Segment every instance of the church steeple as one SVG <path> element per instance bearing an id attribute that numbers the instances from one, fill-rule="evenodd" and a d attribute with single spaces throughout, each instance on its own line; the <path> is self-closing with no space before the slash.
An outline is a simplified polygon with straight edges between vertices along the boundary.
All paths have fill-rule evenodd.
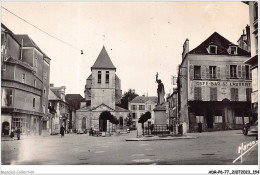
<path id="1" fill-rule="evenodd" d="M 94 69 L 112 69 L 116 70 L 116 68 L 113 64 L 104 46 L 103 47 L 99 55 L 94 64 L 91 68 L 91 70 Z"/>

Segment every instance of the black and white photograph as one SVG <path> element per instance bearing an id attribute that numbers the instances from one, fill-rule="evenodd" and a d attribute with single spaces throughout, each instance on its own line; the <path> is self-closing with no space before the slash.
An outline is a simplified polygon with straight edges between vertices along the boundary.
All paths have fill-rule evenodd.
<path id="1" fill-rule="evenodd" d="M 258 1 L 136 1 L 130 2 L 114 1 L 1 1 L 1 174 L 119 174 L 259 174 L 258 159 Z"/>

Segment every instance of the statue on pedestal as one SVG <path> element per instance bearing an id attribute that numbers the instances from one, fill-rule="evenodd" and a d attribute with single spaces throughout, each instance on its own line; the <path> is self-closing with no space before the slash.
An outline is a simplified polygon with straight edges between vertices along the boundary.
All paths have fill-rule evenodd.
<path id="1" fill-rule="evenodd" d="M 156 77 L 156 81 L 158 84 L 157 92 L 158 98 L 157 106 L 158 105 L 162 105 L 165 101 L 164 97 L 165 95 L 165 91 L 164 86 L 161 80 L 159 79 L 158 78 L 158 73 L 157 71 Z"/>

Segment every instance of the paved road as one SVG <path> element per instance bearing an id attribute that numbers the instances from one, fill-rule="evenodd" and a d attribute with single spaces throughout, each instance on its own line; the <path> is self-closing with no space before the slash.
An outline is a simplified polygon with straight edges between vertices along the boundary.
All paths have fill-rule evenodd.
<path id="1" fill-rule="evenodd" d="M 235 130 L 237 131 L 226 131 L 202 133 L 193 133 L 187 134 L 196 138 L 192 139 L 145 141 L 124 141 L 127 138 L 136 136 L 136 131 L 132 131 L 131 133 L 117 136 L 105 137 L 93 137 L 86 135 L 67 134 L 64 138 L 60 138 L 60 136 L 55 136 L 32 138 L 25 138 L 19 141 L 2 141 L 2 164 L 6 165 L 11 164 L 34 165 L 62 165 L 66 164 L 73 165 L 89 164 L 94 165 L 147 164 L 154 164 L 163 165 L 167 164 L 174 165 L 232 165 L 234 160 L 238 157 L 237 151 L 238 147 L 242 142 L 247 143 L 255 140 L 255 136 L 246 136 L 242 135 L 241 131 Z M 243 158 L 243 163 L 239 160 L 234 164 L 246 164 L 257 165 L 258 149 L 256 145 L 252 150 L 247 153 Z"/>

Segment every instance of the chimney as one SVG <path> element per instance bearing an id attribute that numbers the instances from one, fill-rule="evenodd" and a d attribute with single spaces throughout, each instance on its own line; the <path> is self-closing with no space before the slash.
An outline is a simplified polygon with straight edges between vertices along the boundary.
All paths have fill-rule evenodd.
<path id="1" fill-rule="evenodd" d="M 248 46 L 247 51 L 250 52 L 251 52 L 251 44 L 250 31 L 250 26 L 248 25 L 247 24 L 246 29 L 247 43 Z"/>
<path id="2" fill-rule="evenodd" d="M 54 84 L 52 83 L 51 82 L 50 87 L 54 87 Z"/>
<path id="3" fill-rule="evenodd" d="M 189 51 L 189 42 L 188 38 L 187 38 L 184 43 L 183 46 L 182 61 L 184 59 L 186 55 Z"/>

